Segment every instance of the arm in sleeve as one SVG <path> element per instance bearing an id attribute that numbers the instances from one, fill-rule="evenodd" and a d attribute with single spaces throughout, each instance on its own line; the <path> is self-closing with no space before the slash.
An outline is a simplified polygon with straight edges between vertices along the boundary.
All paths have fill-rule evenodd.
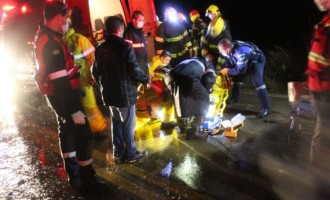
<path id="1" fill-rule="evenodd" d="M 132 79 L 145 84 L 148 83 L 149 79 L 149 77 L 142 69 L 138 64 L 136 58 L 134 51 L 132 47 L 129 43 L 127 43 L 126 48 L 126 54 L 125 56 L 126 60 L 126 64 L 127 70 L 129 75 Z"/>

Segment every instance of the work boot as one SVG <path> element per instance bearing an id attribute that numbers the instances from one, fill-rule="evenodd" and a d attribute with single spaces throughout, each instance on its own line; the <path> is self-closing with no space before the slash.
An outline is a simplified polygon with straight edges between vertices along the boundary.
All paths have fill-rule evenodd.
<path id="1" fill-rule="evenodd" d="M 177 123 L 180 129 L 180 133 L 182 134 L 185 133 L 185 132 L 188 127 L 189 118 L 178 118 Z"/>
<path id="2" fill-rule="evenodd" d="M 79 166 L 76 157 L 73 157 L 69 158 L 64 158 L 64 164 L 66 172 L 68 176 L 68 179 L 69 183 L 74 189 L 79 190 L 81 187 L 81 183 L 79 170 Z"/>
<path id="3" fill-rule="evenodd" d="M 163 122 L 161 123 L 161 127 L 159 128 L 164 129 L 172 129 L 176 127 L 177 126 L 179 125 L 175 122 L 173 121 L 171 122 Z"/>
<path id="4" fill-rule="evenodd" d="M 257 91 L 257 95 L 261 103 L 261 111 L 257 116 L 258 118 L 262 118 L 267 116 L 271 113 L 270 102 L 267 90 L 266 88 L 258 90 Z"/>
<path id="5" fill-rule="evenodd" d="M 100 180 L 96 177 L 96 173 L 91 164 L 90 165 L 84 166 L 80 166 L 81 183 L 82 183 L 81 191 L 82 193 L 91 194 L 96 194 L 105 193 L 109 191 L 109 189 L 108 185 L 104 182 Z"/>

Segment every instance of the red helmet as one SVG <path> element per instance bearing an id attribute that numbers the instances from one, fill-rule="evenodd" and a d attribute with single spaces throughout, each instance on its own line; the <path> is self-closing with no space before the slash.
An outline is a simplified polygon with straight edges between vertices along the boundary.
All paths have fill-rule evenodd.
<path id="1" fill-rule="evenodd" d="M 200 17 L 200 15 L 198 11 L 196 10 L 192 10 L 189 15 L 190 16 L 190 20 L 193 22 L 196 18 Z"/>

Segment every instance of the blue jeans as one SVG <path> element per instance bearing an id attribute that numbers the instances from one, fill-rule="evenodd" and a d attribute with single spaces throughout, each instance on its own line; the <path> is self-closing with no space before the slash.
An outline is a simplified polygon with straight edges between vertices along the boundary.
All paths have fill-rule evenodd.
<path id="1" fill-rule="evenodd" d="M 133 155 L 136 153 L 136 147 L 134 139 L 134 130 L 136 123 L 135 105 L 132 105 L 132 106 L 120 108 L 118 107 L 110 106 L 110 112 L 112 120 L 112 137 L 113 143 L 114 153 L 121 154 L 127 154 L 128 156 Z"/>

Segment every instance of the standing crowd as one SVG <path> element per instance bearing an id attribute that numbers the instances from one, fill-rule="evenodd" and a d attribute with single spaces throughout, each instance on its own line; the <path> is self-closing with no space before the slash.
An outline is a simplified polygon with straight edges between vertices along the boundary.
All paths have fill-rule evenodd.
<path id="1" fill-rule="evenodd" d="M 103 103 L 110 109 L 113 150 L 115 160 L 123 160 L 131 163 L 147 157 L 147 152 L 137 150 L 134 138 L 134 130 L 136 123 L 136 105 L 138 101 L 139 92 L 143 90 L 143 95 L 152 93 L 162 103 L 166 102 L 165 110 L 167 114 L 162 123 L 162 127 L 170 127 L 179 126 L 181 132 L 186 134 L 186 139 L 205 139 L 208 135 L 198 130 L 208 112 L 210 101 L 210 94 L 220 86 L 214 83 L 221 77 L 228 84 L 232 84 L 231 94 L 227 103 L 236 103 L 240 101 L 240 88 L 246 77 L 250 75 L 257 97 L 260 101 L 260 111 L 256 117 L 263 118 L 272 113 L 267 88 L 263 80 L 266 57 L 260 48 L 251 42 L 237 40 L 233 40 L 231 35 L 228 21 L 224 19 L 217 5 L 210 5 L 207 9 L 205 14 L 211 21 L 207 24 L 203 21 L 198 10 L 192 10 L 189 15 L 192 23 L 191 29 L 187 30 L 184 22 L 179 20 L 181 15 L 172 7 L 167 8 L 164 13 L 164 21 L 159 24 L 155 39 L 155 51 L 156 55 L 149 65 L 147 43 L 143 30 L 144 22 L 144 14 L 136 9 L 132 14 L 131 22 L 125 27 L 123 20 L 117 16 L 111 16 L 106 19 L 105 26 L 107 36 L 103 42 L 95 48 L 84 36 L 74 32 L 70 18 L 70 9 L 63 3 L 59 1 L 47 1 L 44 10 L 45 22 L 38 31 L 35 42 L 38 67 L 35 77 L 39 90 L 45 95 L 56 116 L 58 127 L 61 151 L 65 168 L 71 185 L 75 188 L 84 192 L 99 193 L 108 191 L 107 185 L 96 177 L 92 164 L 92 131 L 103 131 L 105 122 L 104 117 L 96 105 L 94 92 L 92 88 L 95 83 L 100 86 Z M 309 68 L 307 72 L 316 107 L 321 111 L 318 116 L 317 126 L 313 143 L 313 153 L 323 146 L 318 141 L 326 135 L 328 128 L 326 123 L 329 97 L 328 92 L 329 78 L 327 78 L 329 65 L 326 55 L 319 55 L 312 49 L 309 59 Z M 176 120 L 170 117 L 171 109 L 175 111 Z M 329 15 L 321 22 L 328 25 Z M 92 121 L 92 117 L 98 116 L 98 120 Z M 319 26 L 320 32 L 326 26 Z M 320 84 L 315 84 L 314 79 L 318 80 Z M 313 43 L 312 48 L 318 48 Z M 320 61 L 319 56 L 325 59 Z"/>

